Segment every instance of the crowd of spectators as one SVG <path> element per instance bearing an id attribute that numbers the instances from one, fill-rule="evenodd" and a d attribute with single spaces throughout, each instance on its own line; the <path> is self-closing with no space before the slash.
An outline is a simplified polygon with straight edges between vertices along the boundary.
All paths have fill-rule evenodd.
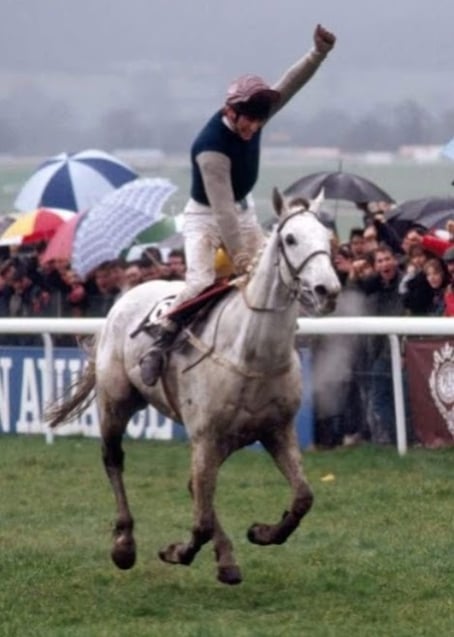
<path id="1" fill-rule="evenodd" d="M 411 227 L 399 236 L 387 221 L 382 209 L 364 215 L 364 227 L 351 228 L 348 242 L 340 242 L 334 231 L 332 239 L 332 258 L 342 286 L 336 311 L 337 315 L 403 316 L 454 316 L 454 223 L 448 224 L 447 237 L 440 238 L 420 227 Z M 320 447 L 331 447 L 369 441 L 379 444 L 395 444 L 394 402 L 389 343 L 386 336 L 313 336 L 304 343 L 311 348 L 314 393 L 315 443 Z M 121 294 L 142 282 L 154 279 L 185 279 L 185 252 L 181 249 L 170 250 L 165 261 L 159 247 L 153 246 L 144 249 L 139 259 L 132 261 L 117 260 L 103 263 L 83 282 L 67 261 L 40 262 L 40 254 L 44 246 L 37 246 L 33 252 L 9 251 L 0 254 L 0 317 L 104 317 Z M 41 339 L 34 335 L 1 335 L 0 343 L 4 345 L 41 345 Z M 76 345 L 75 336 L 60 336 L 55 338 L 57 345 Z M 413 437 L 410 425 L 407 433 L 411 442 Z"/>
<path id="2" fill-rule="evenodd" d="M 454 223 L 449 223 L 446 230 L 436 234 L 418 226 L 410 226 L 400 234 L 386 219 L 383 208 L 365 216 L 364 226 L 351 229 L 348 241 L 342 243 L 333 235 L 333 262 L 342 285 L 336 315 L 403 316 L 454 316 Z M 379 444 L 396 444 L 394 402 L 389 339 L 385 336 L 334 336 L 315 337 L 311 342 L 314 375 L 315 435 L 317 444 L 323 448 L 369 440 Z M 410 418 L 407 418 L 407 438 L 417 445 L 411 426 Z M 405 339 L 401 341 L 404 355 Z"/>
<path id="3" fill-rule="evenodd" d="M 162 251 L 154 245 L 144 249 L 139 259 L 130 261 L 119 259 L 101 264 L 84 280 L 80 279 L 68 261 L 56 260 L 41 264 L 40 257 L 43 246 L 38 246 L 32 251 L 6 249 L 0 257 L 0 317 L 104 317 L 118 298 L 126 291 L 142 282 L 154 279 L 184 279 L 186 266 L 183 249 L 172 249 L 164 261 Z M 39 338 L 33 335 L 1 335 L 0 345 L 30 345 L 41 342 Z M 55 339 L 59 345 L 68 345 L 75 344 L 75 338 L 62 336 Z"/>

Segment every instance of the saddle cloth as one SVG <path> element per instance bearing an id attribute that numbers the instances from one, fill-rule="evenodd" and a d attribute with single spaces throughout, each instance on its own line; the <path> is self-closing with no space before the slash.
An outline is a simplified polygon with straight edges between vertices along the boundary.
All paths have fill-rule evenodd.
<path id="1" fill-rule="evenodd" d="M 158 326 L 163 318 L 168 318 L 177 323 L 180 327 L 189 323 L 201 309 L 205 309 L 207 311 L 220 299 L 234 288 L 228 278 L 219 279 L 212 285 L 208 287 L 195 297 L 168 311 L 168 306 L 172 307 L 174 297 L 167 297 L 158 302 L 145 316 L 134 331 L 130 335 L 131 339 L 144 330 L 153 337 Z"/>

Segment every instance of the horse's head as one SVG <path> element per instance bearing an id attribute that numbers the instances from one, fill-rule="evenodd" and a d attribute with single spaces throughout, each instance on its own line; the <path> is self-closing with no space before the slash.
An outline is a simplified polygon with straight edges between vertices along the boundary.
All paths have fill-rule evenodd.
<path id="1" fill-rule="evenodd" d="M 279 217 L 277 229 L 278 239 L 278 249 L 280 253 L 280 274 L 284 283 L 297 296 L 307 313 L 325 314 L 334 310 L 337 296 L 340 290 L 339 280 L 334 270 L 331 259 L 330 240 L 329 232 L 316 216 L 316 211 L 311 211 L 308 200 L 300 197 L 288 199 L 284 198 L 276 187 L 273 191 L 273 202 L 274 208 Z"/>

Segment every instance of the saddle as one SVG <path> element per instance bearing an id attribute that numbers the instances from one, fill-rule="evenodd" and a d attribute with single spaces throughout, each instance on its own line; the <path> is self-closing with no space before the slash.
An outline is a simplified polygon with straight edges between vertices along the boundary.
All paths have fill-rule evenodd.
<path id="1" fill-rule="evenodd" d="M 201 319 L 207 316 L 209 312 L 217 303 L 222 298 L 234 289 L 228 278 L 215 280 L 215 283 L 206 288 L 198 295 L 191 299 L 168 311 L 158 312 L 156 307 L 152 308 L 145 316 L 134 331 L 129 336 L 133 338 L 143 331 L 153 337 L 155 336 L 160 324 L 161 318 L 169 318 L 178 325 L 178 331 L 194 322 L 197 319 Z M 168 303 L 172 300 L 168 298 L 163 300 Z"/>

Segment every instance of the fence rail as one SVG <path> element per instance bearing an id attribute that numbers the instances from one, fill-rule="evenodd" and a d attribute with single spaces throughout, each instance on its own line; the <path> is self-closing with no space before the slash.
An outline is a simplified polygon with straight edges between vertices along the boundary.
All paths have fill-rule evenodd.
<path id="1" fill-rule="evenodd" d="M 301 335 L 322 335 L 326 334 L 353 335 L 387 335 L 390 339 L 396 422 L 396 435 L 398 452 L 402 455 L 406 453 L 407 446 L 401 360 L 398 335 L 417 335 L 454 336 L 454 324 L 449 318 L 417 317 L 327 317 L 325 318 L 302 318 L 298 320 L 297 333 Z M 84 335 L 96 333 L 102 326 L 105 319 L 91 318 L 22 318 L 18 319 L 0 319 L 0 334 L 37 334 L 42 336 L 43 340 L 46 371 L 45 394 L 46 401 L 51 402 L 54 396 L 53 387 L 53 376 L 54 362 L 52 334 L 79 334 Z M 48 442 L 52 442 L 52 432 L 45 434 Z"/>

